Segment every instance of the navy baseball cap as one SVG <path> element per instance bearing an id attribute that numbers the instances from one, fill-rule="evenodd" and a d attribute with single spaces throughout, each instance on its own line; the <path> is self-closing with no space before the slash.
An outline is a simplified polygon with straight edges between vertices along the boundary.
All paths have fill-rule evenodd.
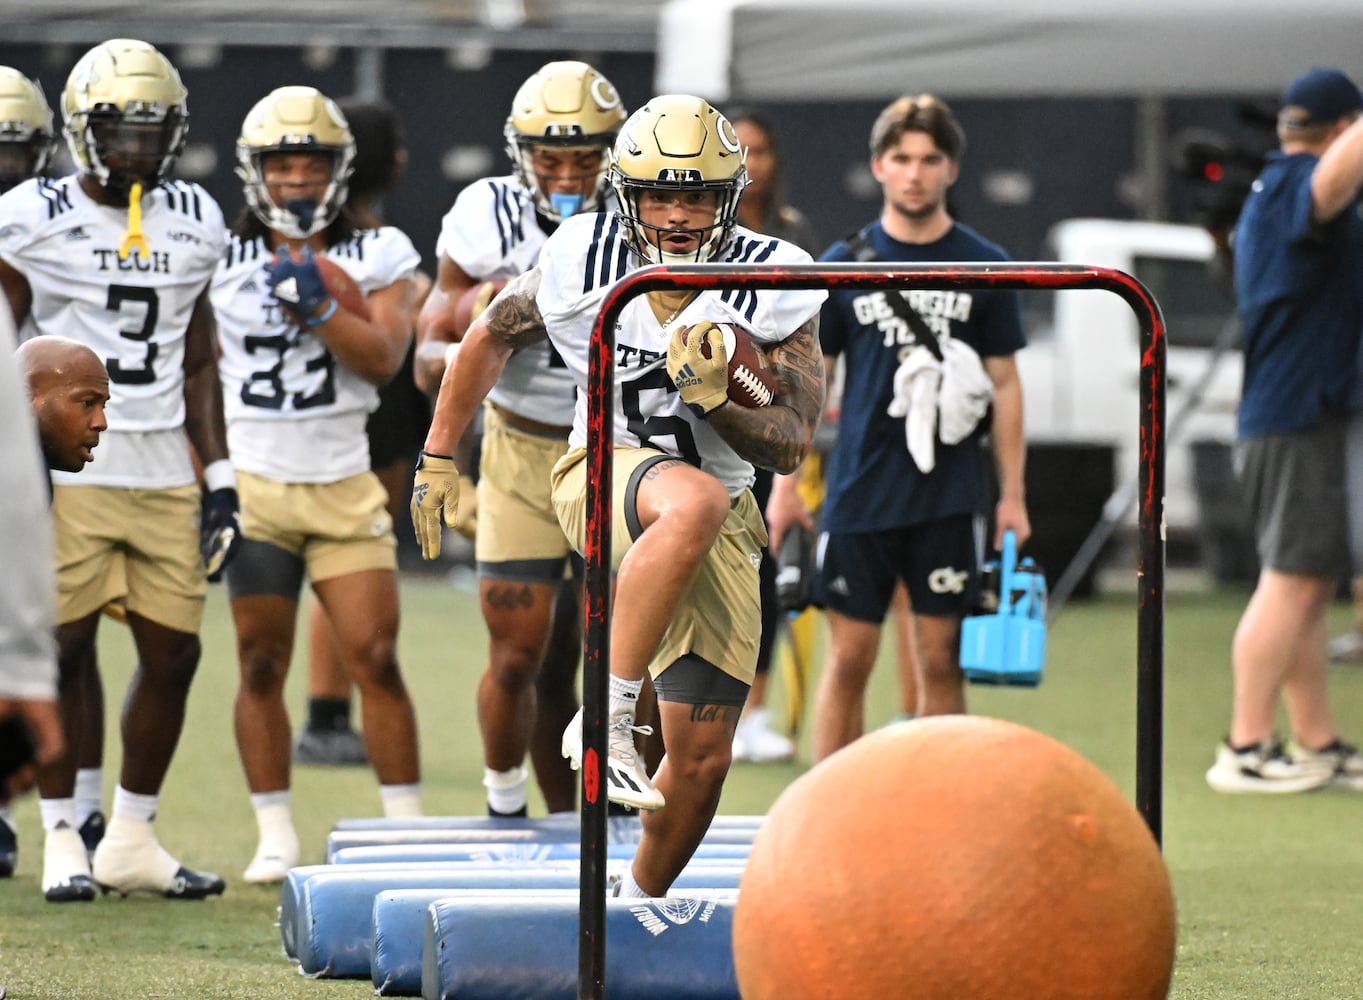
<path id="1" fill-rule="evenodd" d="M 1351 113 L 1363 111 L 1363 94 L 1355 83 L 1339 69 L 1316 67 L 1300 75 L 1290 82 L 1283 93 L 1282 106 L 1300 108 L 1307 112 L 1309 121 L 1321 123 L 1333 122 Z"/>

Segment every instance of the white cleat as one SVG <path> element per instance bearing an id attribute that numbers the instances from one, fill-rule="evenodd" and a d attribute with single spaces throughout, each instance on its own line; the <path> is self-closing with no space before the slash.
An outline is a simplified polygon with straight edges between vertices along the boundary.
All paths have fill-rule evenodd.
<path id="1" fill-rule="evenodd" d="M 274 843 L 269 844 L 261 843 L 250 863 L 243 873 L 243 881 L 253 884 L 274 884 L 283 882 L 289 870 L 297 866 L 299 858 L 299 846 L 296 837 L 292 844 Z"/>
<path id="2" fill-rule="evenodd" d="M 62 821 L 55 829 L 47 831 L 45 838 L 42 886 L 46 901 L 57 903 L 93 900 L 97 894 L 84 841 L 77 830 Z"/>
<path id="3" fill-rule="evenodd" d="M 645 769 L 634 742 L 634 734 L 652 735 L 652 727 L 635 725 L 632 714 L 620 711 L 609 720 L 608 751 L 605 772 L 608 801 L 645 810 L 659 810 L 666 804 L 662 793 L 654 786 Z M 574 770 L 580 770 L 583 756 L 583 719 L 584 709 L 580 708 L 564 732 L 562 743 L 562 755 L 569 759 Z"/>
<path id="4" fill-rule="evenodd" d="M 795 745 L 791 739 L 775 731 L 772 725 L 770 711 L 765 708 L 758 708 L 744 714 L 737 725 L 733 745 L 733 756 L 735 760 L 753 763 L 768 763 L 789 761 L 794 758 L 796 750 Z"/>
<path id="5" fill-rule="evenodd" d="M 212 872 L 199 872 L 182 865 L 159 844 L 149 824 L 115 818 L 109 824 L 106 834 L 96 849 L 92 868 L 95 882 L 104 893 L 115 892 L 124 896 L 136 893 L 154 894 L 174 899 L 202 899 L 208 896 L 221 894 L 225 889 L 225 881 Z"/>

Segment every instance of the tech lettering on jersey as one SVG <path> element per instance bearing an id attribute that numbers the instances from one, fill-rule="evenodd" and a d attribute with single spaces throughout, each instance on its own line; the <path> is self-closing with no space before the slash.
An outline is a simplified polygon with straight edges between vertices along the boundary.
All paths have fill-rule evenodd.
<path id="1" fill-rule="evenodd" d="M 632 368 L 639 369 L 649 367 L 666 358 L 666 351 L 660 352 L 627 344 L 616 343 L 616 349 L 617 357 L 615 363 L 618 368 Z"/>
<path id="2" fill-rule="evenodd" d="M 139 250 L 135 249 L 126 258 L 120 258 L 118 248 L 94 248 L 91 252 L 96 262 L 96 271 L 102 273 L 107 272 L 130 273 L 138 272 L 168 275 L 172 273 L 170 251 L 150 251 L 149 258 L 144 258 Z"/>

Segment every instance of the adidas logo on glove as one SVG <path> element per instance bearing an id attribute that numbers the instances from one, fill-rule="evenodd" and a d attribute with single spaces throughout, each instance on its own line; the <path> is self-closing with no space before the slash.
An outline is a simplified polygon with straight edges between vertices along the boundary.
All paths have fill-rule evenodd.
<path id="1" fill-rule="evenodd" d="M 290 276 L 281 281 L 273 287 L 274 294 L 277 298 L 290 303 L 297 303 L 299 300 L 299 292 L 296 278 Z"/>

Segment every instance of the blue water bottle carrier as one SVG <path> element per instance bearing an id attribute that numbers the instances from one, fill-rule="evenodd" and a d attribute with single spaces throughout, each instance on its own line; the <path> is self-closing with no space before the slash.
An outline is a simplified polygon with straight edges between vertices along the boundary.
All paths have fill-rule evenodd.
<path id="1" fill-rule="evenodd" d="M 1045 623 L 1047 591 L 1044 573 L 1029 556 L 1017 562 L 1015 533 L 1005 531 L 1000 561 L 997 565 L 997 611 L 969 616 L 962 623 L 960 661 L 966 679 L 972 683 L 1035 687 L 1040 683 L 1044 668 L 1046 633 Z M 994 565 L 986 564 L 983 576 L 993 576 Z"/>

